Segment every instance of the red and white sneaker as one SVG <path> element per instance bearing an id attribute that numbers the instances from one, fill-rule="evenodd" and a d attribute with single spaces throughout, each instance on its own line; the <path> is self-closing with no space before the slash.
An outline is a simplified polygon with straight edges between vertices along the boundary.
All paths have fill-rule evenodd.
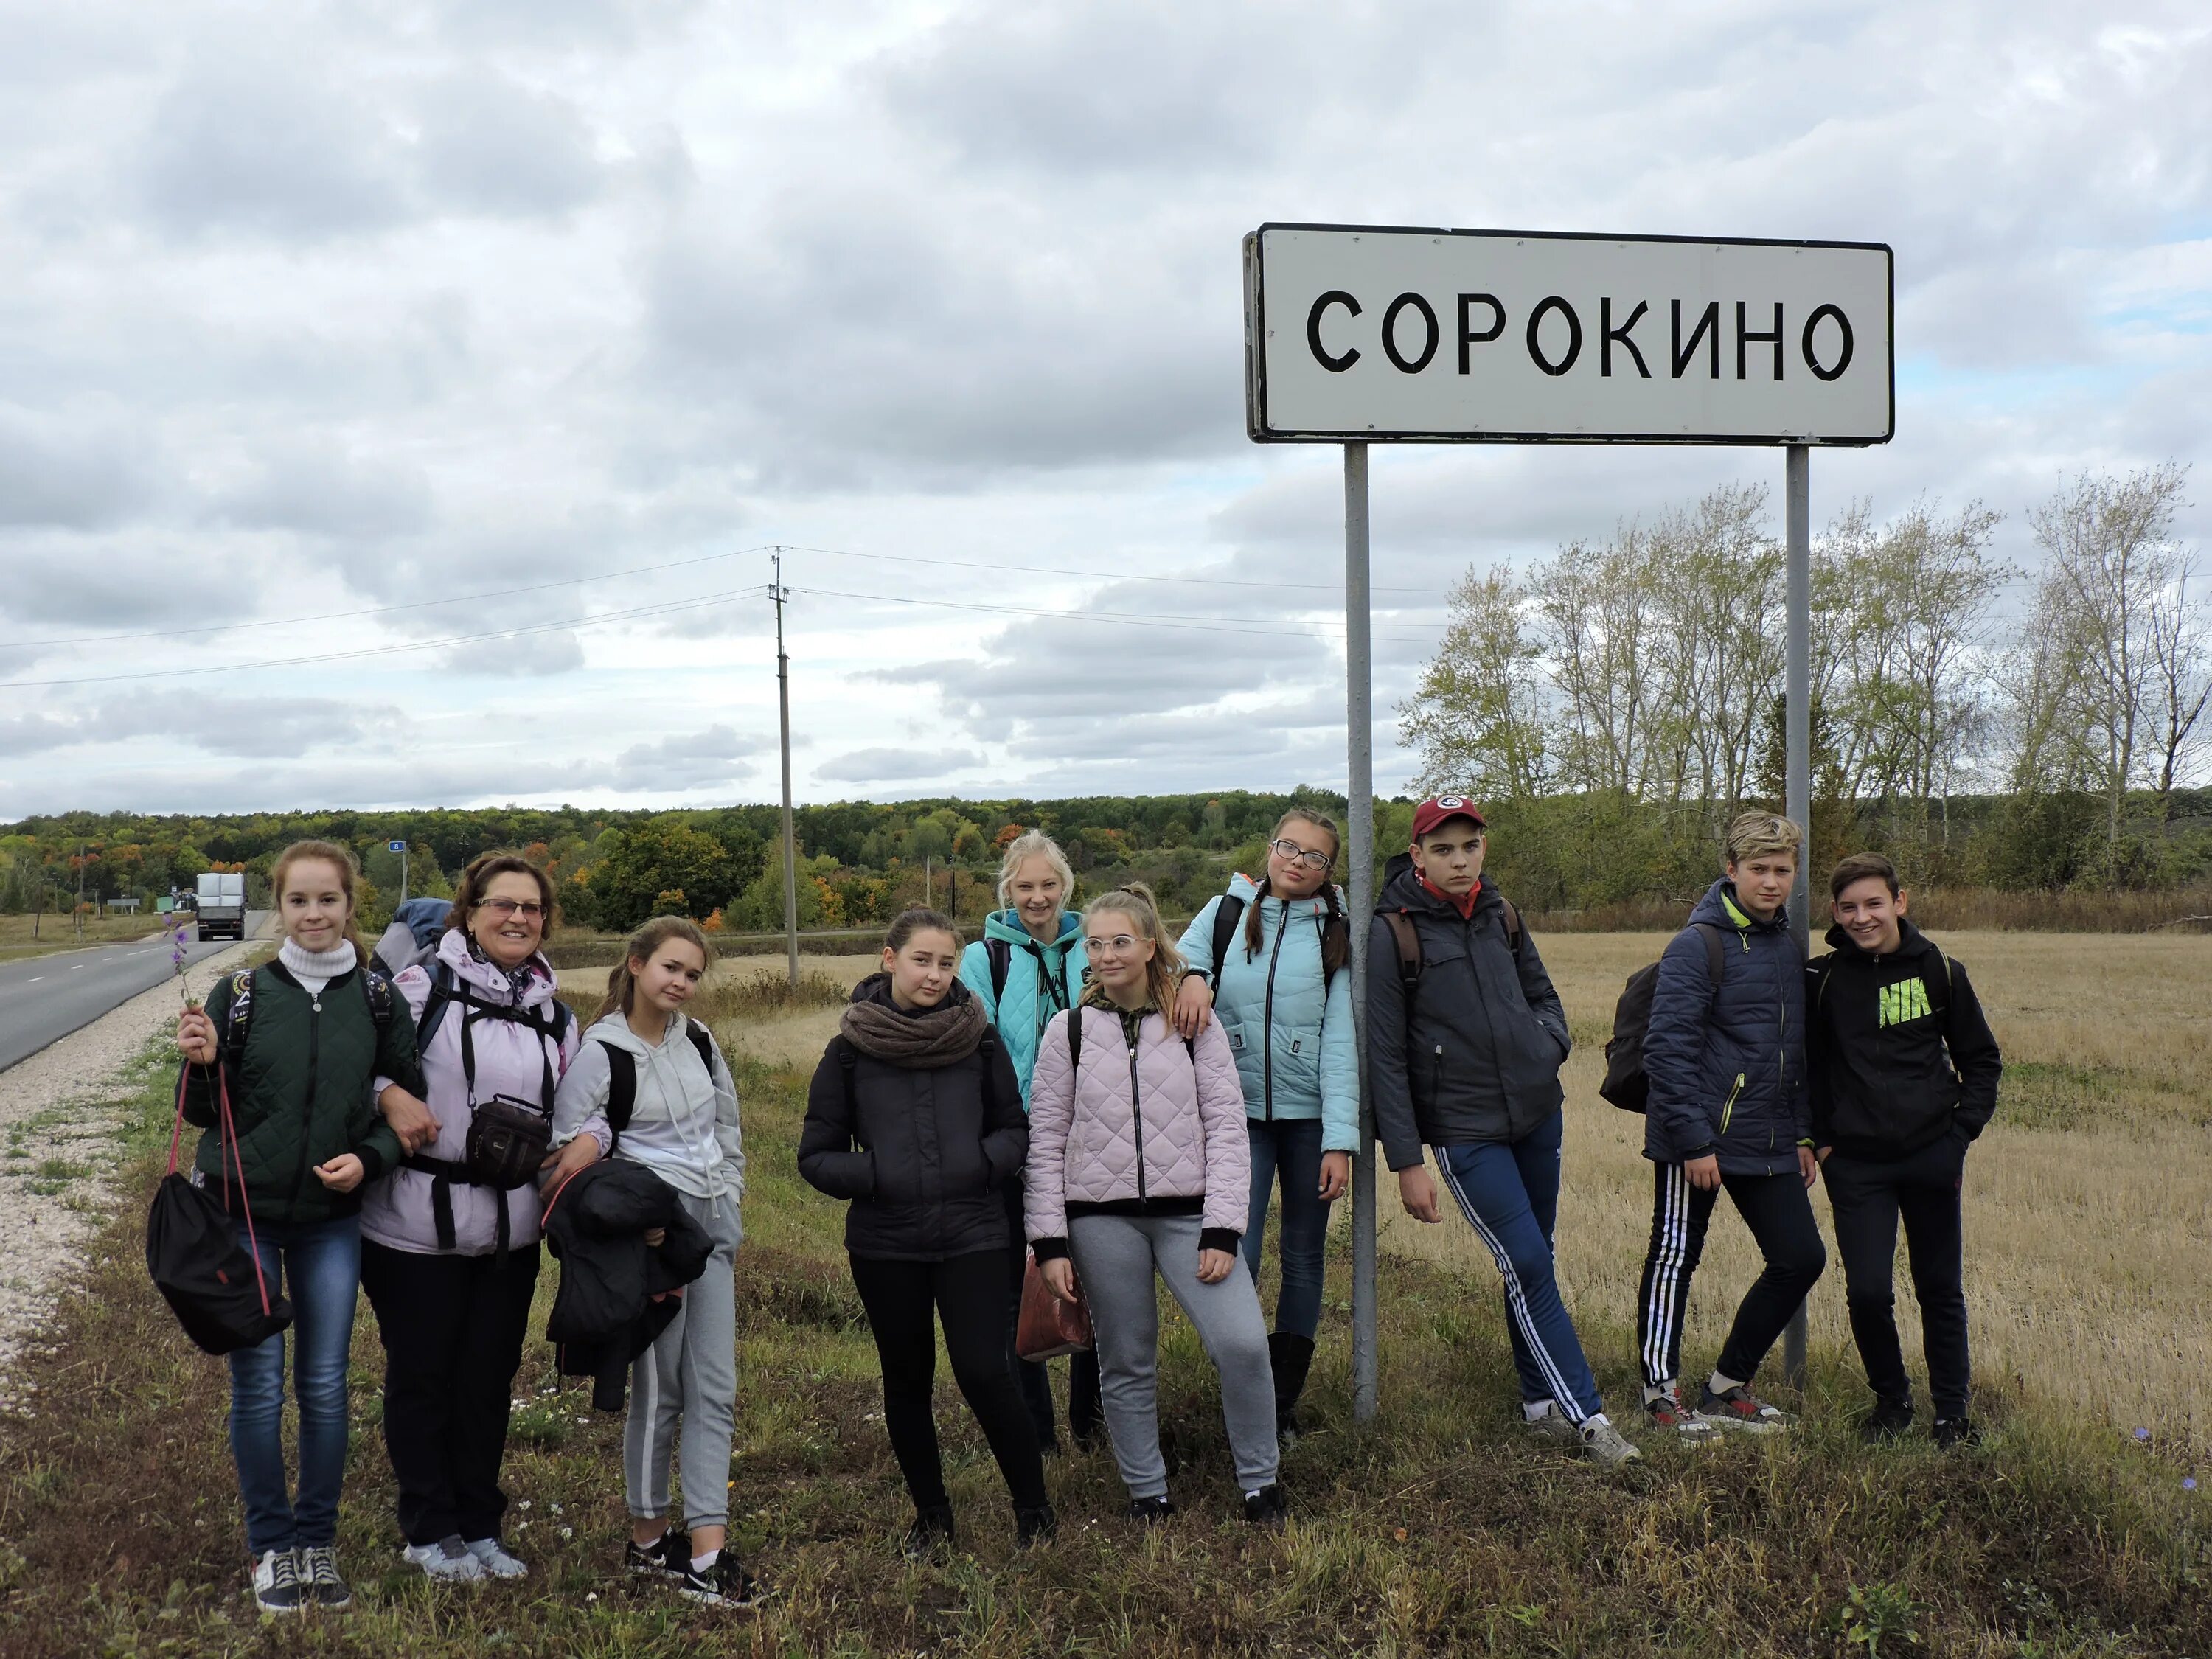
<path id="1" fill-rule="evenodd" d="M 1717 1395 L 1707 1385 L 1701 1388 L 1698 1413 L 1727 1428 L 1757 1433 L 1772 1432 L 1793 1426 L 1796 1419 L 1758 1398 L 1746 1385 L 1739 1385 Z"/>

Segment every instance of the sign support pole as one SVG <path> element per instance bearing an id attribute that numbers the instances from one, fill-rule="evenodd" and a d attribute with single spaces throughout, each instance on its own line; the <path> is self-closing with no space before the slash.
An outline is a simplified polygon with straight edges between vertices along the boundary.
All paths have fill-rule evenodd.
<path id="1" fill-rule="evenodd" d="M 1792 442 L 1785 450 L 1786 602 L 1785 815 L 1806 834 L 1790 903 L 1790 925 L 1802 952 L 1808 947 L 1809 933 L 1811 831 L 1810 607 L 1808 445 Z M 1784 1335 L 1784 1371 L 1791 1388 L 1803 1388 L 1807 1339 L 1806 1313 L 1802 1302 L 1791 1317 Z"/>
<path id="2" fill-rule="evenodd" d="M 1347 842 L 1351 993 L 1360 1084 L 1358 1147 L 1352 1174 L 1352 1370 L 1355 1421 L 1371 1421 L 1378 1410 L 1376 1273 L 1378 1214 L 1374 1127 L 1364 1038 L 1369 926 L 1374 906 L 1371 645 L 1370 641 L 1368 445 L 1349 441 L 1344 445 L 1347 714 Z"/>
<path id="3" fill-rule="evenodd" d="M 790 592 L 781 581 L 781 546 L 773 555 L 774 580 L 770 592 L 776 609 L 776 654 L 779 702 L 781 784 L 781 850 L 784 881 L 784 916 L 789 986 L 795 991 L 799 982 L 796 894 L 795 847 L 791 771 L 788 665 L 783 638 L 783 609 Z"/>
<path id="4" fill-rule="evenodd" d="M 400 849 L 402 863 L 402 877 L 400 902 L 404 903 L 408 901 L 410 883 L 409 872 L 409 849 L 404 844 Z"/>

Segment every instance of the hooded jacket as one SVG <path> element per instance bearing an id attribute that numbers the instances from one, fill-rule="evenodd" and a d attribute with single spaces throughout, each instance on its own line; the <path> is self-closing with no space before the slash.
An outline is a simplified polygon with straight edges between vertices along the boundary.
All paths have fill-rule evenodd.
<path id="1" fill-rule="evenodd" d="M 235 974 L 217 981 L 205 1003 L 221 1046 L 248 1206 L 256 1222 L 312 1224 L 357 1214 L 366 1190 L 399 1160 L 399 1143 L 375 1105 L 371 1085 L 380 1074 L 419 1090 L 412 1026 L 388 983 L 356 968 L 339 975 L 312 994 L 279 959 L 252 969 L 243 1052 L 231 1054 Z M 220 1103 L 210 1067 L 185 1064 L 183 1115 L 204 1128 L 194 1160 L 195 1181 L 223 1195 L 230 1159 L 217 1127 Z M 361 1157 L 363 1182 L 343 1194 L 322 1184 L 313 1168 L 349 1152 Z M 390 1000 L 391 1017 L 380 1024 L 371 1005 L 371 994 Z"/>
<path id="2" fill-rule="evenodd" d="M 552 1036 L 557 1005 L 554 972 L 542 954 L 528 959 L 533 971 L 518 1002 L 508 974 L 471 952 L 466 934 L 456 928 L 441 935 L 433 963 L 408 968 L 392 982 L 411 1028 L 418 1029 L 432 990 L 434 968 L 442 966 L 474 1000 L 529 1013 L 538 1025 L 471 1011 L 457 995 L 450 1001 L 419 1058 L 427 1103 L 440 1126 L 437 1139 L 418 1151 L 415 1161 L 463 1164 L 473 1113 L 461 1054 L 465 1018 L 475 1062 L 475 1099 L 482 1103 L 501 1094 L 552 1110 L 553 1098 L 542 1098 L 548 1073 L 557 1085 L 577 1052 L 580 1022 L 570 1018 L 562 1039 Z M 423 1254 L 439 1253 L 432 1194 L 435 1179 L 418 1170 L 398 1166 L 376 1184 L 363 1200 L 362 1236 L 393 1249 Z M 497 1210 L 503 1200 L 507 1209 L 510 1247 L 525 1247 L 539 1237 L 539 1194 L 532 1184 L 503 1193 L 494 1188 L 449 1182 L 447 1194 L 454 1229 L 455 1255 L 489 1255 L 495 1249 Z"/>
<path id="3" fill-rule="evenodd" d="M 1028 1122 L 1003 1042 L 994 1036 L 949 1066 L 924 1068 L 878 1058 L 842 1033 L 830 1042 L 811 1080 L 798 1152 L 799 1171 L 809 1183 L 831 1197 L 850 1200 L 844 1233 L 848 1253 L 864 1258 L 937 1261 L 986 1250 L 1005 1251 L 1010 1240 L 1003 1188 L 1019 1178 L 1030 1137 Z M 876 974 L 856 986 L 852 1000 L 894 1008 L 888 974 Z M 955 981 L 939 1009 L 972 1001 L 966 985 Z"/>
<path id="4" fill-rule="evenodd" d="M 1010 908 L 989 915 L 984 924 L 983 938 L 964 947 L 960 962 L 960 980 L 979 1000 L 1000 1036 L 1018 1079 L 1024 1107 L 1029 1102 L 1041 1039 L 1048 1023 L 1082 996 L 1088 961 L 1082 940 L 1080 917 L 1063 912 L 1059 936 L 1050 945 L 1040 945 L 1020 921 L 1018 912 Z M 991 944 L 1002 944 L 1009 957 L 1003 997 L 994 994 L 990 969 Z"/>
<path id="5" fill-rule="evenodd" d="M 716 1246 L 714 1238 L 686 1211 L 674 1190 L 647 1169 L 624 1158 L 587 1165 L 549 1194 L 546 1230 L 550 1248 L 563 1267 L 546 1334 L 556 1346 L 562 1375 L 594 1376 L 593 1405 L 602 1411 L 621 1410 L 628 1369 L 681 1310 L 676 1291 L 701 1277 Z M 655 1227 L 666 1230 L 662 1244 L 649 1247 L 642 1236 Z"/>
<path id="6" fill-rule="evenodd" d="M 1213 1009 L 1237 1060 L 1247 1115 L 1260 1121 L 1322 1119 L 1324 1151 L 1354 1152 L 1358 1146 L 1358 1055 L 1352 1015 L 1350 974 L 1323 971 L 1322 932 L 1328 909 L 1321 894 L 1293 901 L 1261 894 L 1258 884 L 1239 872 L 1224 895 L 1210 901 L 1188 927 L 1177 948 L 1193 970 L 1205 975 L 1214 988 Z M 1212 961 L 1214 927 L 1225 897 L 1243 903 L 1225 964 Z M 1246 950 L 1249 907 L 1258 904 L 1263 933 L 1257 953 Z"/>
<path id="7" fill-rule="evenodd" d="M 1571 1046 L 1562 1004 L 1525 926 L 1517 952 L 1506 936 L 1504 896 L 1487 878 L 1480 883 L 1470 915 L 1431 890 L 1413 868 L 1394 862 L 1370 924 L 1368 976 L 1370 1080 L 1376 1129 L 1389 1166 L 1395 1171 L 1421 1164 L 1424 1144 L 1443 1146 L 1518 1141 L 1559 1111 L 1565 1097 L 1558 1076 Z M 1422 969 L 1410 1008 L 1400 978 L 1398 946 L 1384 915 L 1395 910 L 1410 918 L 1421 946 Z"/>
<path id="8" fill-rule="evenodd" d="M 1950 1134 L 1970 1145 L 1990 1120 L 1996 1105 L 2002 1059 L 1963 964 L 1946 956 L 1907 919 L 1900 919 L 1899 948 L 1886 955 L 1865 951 L 1839 924 L 1825 935 L 1832 952 L 1814 961 L 1808 974 L 1809 1065 L 1814 1143 L 1856 1158 L 1888 1161 L 1906 1158 Z"/>
<path id="9" fill-rule="evenodd" d="M 1765 921 L 1754 921 L 1738 903 L 1732 881 L 1717 880 L 1693 908 L 1689 921 L 1720 930 L 1724 945 L 1721 983 L 1712 983 L 1706 945 L 1692 926 L 1677 933 L 1662 956 L 1643 1052 L 1649 1082 L 1645 1156 L 1656 1163 L 1681 1163 L 1714 1153 L 1723 1174 L 1768 1176 L 1797 1172 L 1797 1147 L 1811 1136 L 1810 1107 L 1805 1084 L 1803 959 L 1783 908 Z"/>
<path id="10" fill-rule="evenodd" d="M 1041 1048 L 1031 1094 L 1024 1227 L 1040 1260 L 1067 1255 L 1067 1219 L 1087 1213 L 1201 1216 L 1202 1248 L 1235 1249 L 1249 1219 L 1250 1160 L 1243 1097 L 1235 1060 L 1218 1019 L 1188 1046 L 1156 1008 L 1131 1016 L 1113 1006 L 1085 1003 L 1053 1020 Z M 1069 1021 L 1084 1021 L 1079 1072 L 1070 1065 Z"/>
<path id="11" fill-rule="evenodd" d="M 604 1157 L 616 1139 L 605 1115 L 611 1095 L 611 1067 L 605 1044 L 628 1051 L 635 1066 L 636 1091 L 631 1120 L 619 1137 L 618 1156 L 645 1164 L 681 1193 L 696 1199 L 743 1198 L 744 1161 L 736 1087 L 718 1045 L 710 1044 L 712 1067 L 703 1066 L 680 1010 L 672 1016 L 660 1043 L 648 1044 L 631 1030 L 625 1016 L 617 1009 L 588 1028 L 556 1094 L 553 1143 L 556 1147 L 580 1133 L 594 1136 Z"/>

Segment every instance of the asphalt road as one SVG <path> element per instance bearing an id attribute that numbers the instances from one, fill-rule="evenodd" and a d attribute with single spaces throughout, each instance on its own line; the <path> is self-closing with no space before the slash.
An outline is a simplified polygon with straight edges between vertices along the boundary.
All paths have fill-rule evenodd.
<path id="1" fill-rule="evenodd" d="M 168 978 L 173 971 L 169 945 L 159 937 L 138 942 L 67 951 L 0 965 L 0 1070 L 4 1070 Z M 187 945 L 187 963 L 198 963 L 227 949 L 232 941 L 218 940 Z M 266 911 L 248 911 L 247 937 L 256 937 L 269 917 Z M 204 996 L 208 988 L 203 978 L 194 979 L 194 990 Z"/>

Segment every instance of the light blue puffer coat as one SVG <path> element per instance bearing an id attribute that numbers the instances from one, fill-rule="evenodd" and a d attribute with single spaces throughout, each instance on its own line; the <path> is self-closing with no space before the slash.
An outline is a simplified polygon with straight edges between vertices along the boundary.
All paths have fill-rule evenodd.
<path id="1" fill-rule="evenodd" d="M 1239 915 L 1225 965 L 1213 963 L 1213 930 L 1223 897 L 1210 901 L 1192 921 L 1178 946 L 1188 964 L 1214 982 L 1216 1017 L 1221 1021 L 1237 1062 L 1249 1119 L 1322 1119 L 1324 1151 L 1354 1152 L 1358 1144 L 1358 1061 L 1348 969 L 1324 976 L 1321 932 L 1328 910 L 1322 896 L 1292 901 L 1260 896 L 1256 884 L 1238 873 L 1224 896 L 1261 906 L 1263 932 L 1261 950 L 1248 957 L 1245 945 L 1249 909 Z"/>
<path id="2" fill-rule="evenodd" d="M 966 946 L 960 963 L 960 978 L 981 1003 L 1013 1065 L 1026 1109 L 1042 1034 L 1052 1018 L 1080 999 L 1088 963 L 1078 915 L 1063 912 L 1060 935 L 1051 945 L 1039 945 L 1011 908 L 987 917 L 983 939 Z M 1001 944 L 1007 961 L 1003 998 L 994 993 L 991 969 L 991 943 Z"/>

